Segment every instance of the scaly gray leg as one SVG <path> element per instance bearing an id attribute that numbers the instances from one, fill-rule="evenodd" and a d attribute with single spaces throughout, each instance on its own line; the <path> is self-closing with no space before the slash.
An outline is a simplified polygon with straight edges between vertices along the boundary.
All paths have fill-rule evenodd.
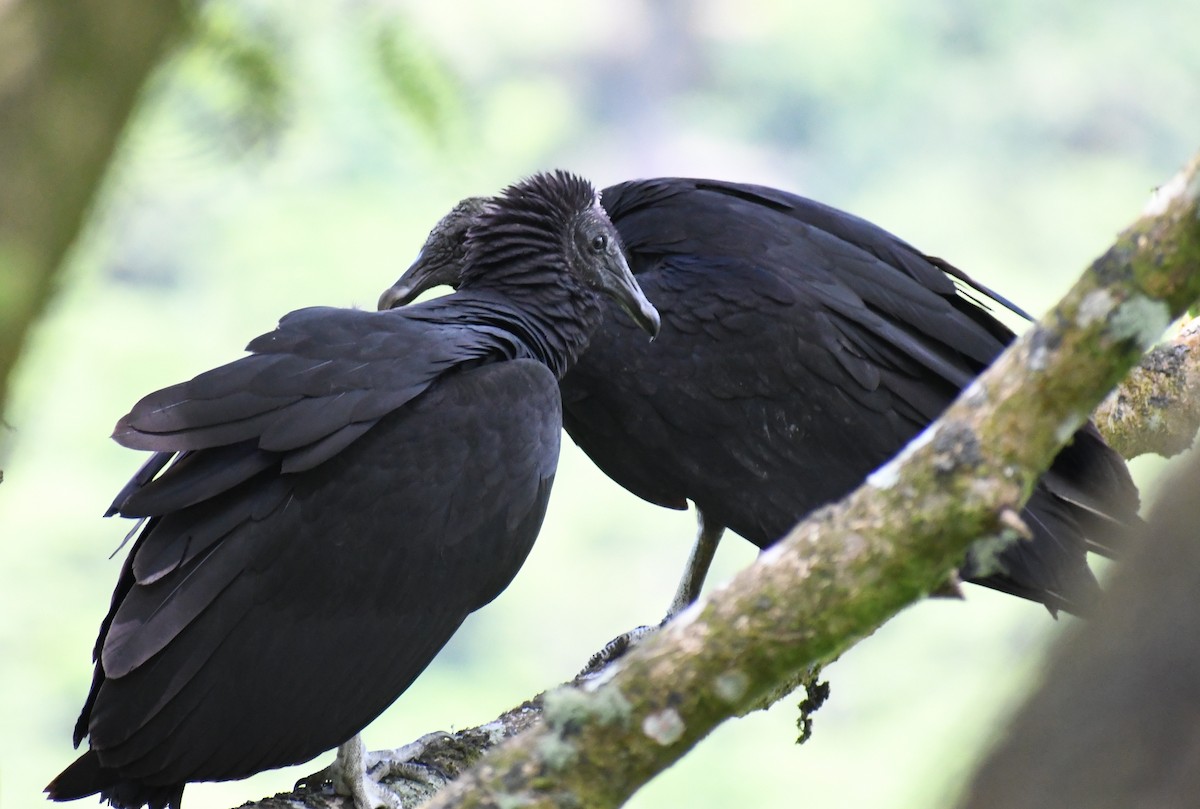
<path id="1" fill-rule="evenodd" d="M 705 517 L 704 512 L 697 508 L 697 521 L 698 527 L 696 539 L 675 595 L 668 610 L 667 620 L 677 614 L 696 600 L 699 596 L 724 530 L 724 526 L 712 524 Z"/>
<path id="2" fill-rule="evenodd" d="M 356 809 L 403 809 L 400 799 L 375 780 L 366 770 L 366 753 L 361 735 L 357 734 L 338 748 L 336 758 L 329 773 L 335 792 L 352 798 Z"/>
<path id="3" fill-rule="evenodd" d="M 332 787 L 336 793 L 354 799 L 354 809 L 403 809 L 403 803 L 391 786 L 383 783 L 384 779 L 404 779 L 394 782 L 403 795 L 414 799 L 416 804 L 423 803 L 450 780 L 435 767 L 422 765 L 414 760 L 426 755 L 429 746 L 447 734 L 438 730 L 394 750 L 381 750 L 368 754 L 359 735 L 337 749 L 337 757 L 331 765 L 296 782 L 295 791 L 318 791 Z"/>
<path id="4" fill-rule="evenodd" d="M 612 640 L 600 651 L 593 655 L 577 677 L 590 677 L 624 654 L 642 638 L 654 632 L 673 617 L 696 600 L 699 595 L 724 530 L 724 526 L 709 526 L 701 510 L 697 509 L 698 530 L 696 540 L 688 559 L 684 573 L 666 616 L 658 626 L 644 626 L 638 627 Z"/>
<path id="5" fill-rule="evenodd" d="M 339 747 L 335 760 L 330 766 L 297 782 L 295 788 L 297 792 L 306 790 L 315 791 L 332 788 L 335 793 L 351 797 L 356 809 L 403 809 L 401 794 L 414 805 L 420 804 L 448 782 L 448 777 L 433 766 L 418 763 L 417 759 L 425 756 L 429 746 L 448 734 L 441 731 L 427 734 L 416 741 L 400 748 L 367 753 L 359 735 Z M 384 779 L 402 779 L 385 785 Z"/>

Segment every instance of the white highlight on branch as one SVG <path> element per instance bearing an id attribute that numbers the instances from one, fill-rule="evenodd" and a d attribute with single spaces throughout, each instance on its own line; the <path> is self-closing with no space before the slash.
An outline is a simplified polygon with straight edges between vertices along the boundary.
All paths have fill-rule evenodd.
<path id="1" fill-rule="evenodd" d="M 1156 344 L 1171 323 L 1170 310 L 1165 302 L 1140 295 L 1135 295 L 1120 305 L 1110 319 L 1111 335 L 1117 339 L 1134 339 L 1143 351 L 1147 351 Z"/>
<path id="2" fill-rule="evenodd" d="M 1099 289 L 1086 295 L 1080 305 L 1076 319 L 1077 325 L 1082 328 L 1086 328 L 1098 321 L 1105 319 L 1116 305 L 1116 301 L 1107 289 Z"/>
<path id="3" fill-rule="evenodd" d="M 1065 444 L 1086 421 L 1086 418 L 1076 413 L 1071 413 L 1066 416 L 1056 429 L 1055 434 L 1056 441 L 1061 444 Z"/>
<path id="4" fill-rule="evenodd" d="M 715 691 L 721 699 L 729 703 L 735 703 L 743 697 L 749 686 L 749 680 L 743 672 L 733 669 L 718 676 L 715 682 Z"/>
<path id="5" fill-rule="evenodd" d="M 934 439 L 937 433 L 937 427 L 936 423 L 929 426 L 905 446 L 898 455 L 868 476 L 867 483 L 877 489 L 886 490 L 892 488 L 898 481 L 901 467 L 906 461 L 911 456 Z"/>
<path id="6" fill-rule="evenodd" d="M 1143 210 L 1143 215 L 1147 217 L 1156 217 L 1165 214 L 1172 202 L 1177 198 L 1186 193 L 1187 186 L 1186 181 L 1186 172 L 1180 172 L 1165 183 L 1157 187 L 1152 193 Z"/>
<path id="7" fill-rule="evenodd" d="M 642 724 L 642 729 L 646 736 L 661 745 L 666 746 L 674 743 L 683 735 L 685 727 L 682 717 L 672 708 L 669 708 L 647 715 Z"/>

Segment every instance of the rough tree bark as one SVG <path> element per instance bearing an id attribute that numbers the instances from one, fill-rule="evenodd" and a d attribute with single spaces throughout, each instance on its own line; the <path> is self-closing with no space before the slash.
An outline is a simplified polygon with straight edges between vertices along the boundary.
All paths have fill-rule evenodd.
<path id="1" fill-rule="evenodd" d="M 7 383 L 29 328 L 44 308 L 54 288 L 55 274 L 78 232 L 142 85 L 184 24 L 182 2 L 146 0 L 108 0 L 104 2 L 74 3 L 11 0 L 0 3 L 0 190 L 0 409 L 7 401 Z"/>
<path id="2" fill-rule="evenodd" d="M 1200 426 L 1200 318 L 1188 322 L 1174 339 L 1150 351 L 1130 373 L 1118 388 L 1109 395 L 1093 413 L 1093 419 L 1109 444 L 1128 460 L 1144 454 L 1155 454 L 1169 458 L 1190 448 Z"/>
<path id="3" fill-rule="evenodd" d="M 616 806 L 685 753 L 720 722 L 777 698 L 811 666 L 835 658 L 907 605 L 937 588 L 971 542 L 985 536 L 1013 542 L 1021 531 L 1018 513 L 1038 476 L 1102 398 L 1200 293 L 1200 159 L 1198 155 L 1181 174 L 1159 190 L 1142 215 L 1088 271 L 1065 298 L 1002 356 L 939 420 L 850 497 L 811 516 L 724 588 L 690 609 L 593 680 L 564 685 L 488 724 L 446 737 L 421 758 L 455 780 L 435 795 L 428 807 Z M 1184 396 L 1193 406 L 1197 375 L 1196 325 L 1192 324 L 1174 343 L 1151 354 L 1129 386 L 1114 394 L 1100 412 L 1100 422 L 1127 455 L 1180 451 L 1196 432 L 1196 407 L 1167 407 Z M 338 798 L 313 794 L 281 795 L 252 807 L 341 806 Z M 401 793 L 413 806 L 432 791 L 397 781 Z M 1165 443 L 1157 438 L 1164 418 L 1179 422 L 1167 432 L 1188 437 Z"/>

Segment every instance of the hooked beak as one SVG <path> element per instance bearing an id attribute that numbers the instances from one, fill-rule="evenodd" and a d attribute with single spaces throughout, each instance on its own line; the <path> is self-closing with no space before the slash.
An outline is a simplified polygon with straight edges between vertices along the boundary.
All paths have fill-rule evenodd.
<path id="1" fill-rule="evenodd" d="M 379 297 L 378 310 L 382 311 L 408 304 L 423 292 L 439 285 L 455 285 L 458 279 L 458 267 L 444 261 L 438 261 L 428 256 L 427 251 L 422 251 L 401 277 Z"/>
<path id="2" fill-rule="evenodd" d="M 649 334 L 652 341 L 657 336 L 660 326 L 660 316 L 657 310 L 648 300 L 637 283 L 622 253 L 619 250 L 609 256 L 599 277 L 601 291 L 617 302 L 639 327 Z"/>
<path id="3" fill-rule="evenodd" d="M 440 285 L 458 286 L 465 254 L 465 239 L 470 226 L 477 221 L 486 209 L 490 201 L 481 197 L 469 197 L 459 202 L 431 231 L 416 259 L 396 283 L 382 294 L 378 302 L 378 310 L 385 310 L 408 304 L 424 291 Z"/>

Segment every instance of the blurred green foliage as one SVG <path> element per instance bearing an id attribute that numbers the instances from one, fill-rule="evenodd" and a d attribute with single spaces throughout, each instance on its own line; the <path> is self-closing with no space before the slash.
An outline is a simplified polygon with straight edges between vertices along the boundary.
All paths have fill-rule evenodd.
<path id="1" fill-rule="evenodd" d="M 395 104 L 428 132 L 435 142 L 444 142 L 456 126 L 461 127 L 459 103 L 461 92 L 447 67 L 416 33 L 398 21 L 392 20 L 380 23 L 372 34 L 381 76 Z"/>
<path id="2" fill-rule="evenodd" d="M 151 88 L 66 274 L 61 294 L 25 356 L 10 409 L 0 511 L 0 804 L 7 809 L 36 805 L 40 788 L 70 760 L 69 734 L 89 681 L 88 654 L 120 563 L 106 558 L 128 528 L 98 517 L 140 459 L 104 438 L 137 397 L 230 359 L 288 310 L 316 304 L 371 306 L 407 265 L 434 221 L 462 196 L 490 192 L 532 170 L 561 166 L 587 174 L 602 185 L 636 176 L 696 175 L 762 182 L 807 194 L 863 215 L 961 267 L 1035 312 L 1054 300 L 1200 142 L 1200 50 L 1194 47 L 1200 12 L 1184 0 L 1029 3 L 931 0 L 851 2 L 622 0 L 600 5 L 541 1 L 396 4 L 324 0 L 299 6 L 266 0 L 225 0 L 203 4 L 195 42 L 166 65 Z M 970 587 L 968 602 L 930 602 L 909 610 L 828 670 L 833 690 L 807 746 L 794 747 L 795 700 L 726 726 L 634 799 L 633 806 L 922 807 L 944 803 L 1035 671 L 1041 650 L 1059 626 L 1037 607 Z M 661 616 L 690 543 L 692 516 L 653 508 L 617 488 L 568 447 L 541 540 L 512 589 L 470 621 L 417 684 L 366 733 L 372 747 L 399 745 L 429 730 L 474 724 L 569 676 L 611 636 Z M 239 783 L 188 788 L 187 809 L 220 809 L 279 790 L 320 762 Z M 753 558 L 749 545 L 730 538 L 722 549 L 713 583 Z"/>
<path id="3" fill-rule="evenodd" d="M 243 152 L 260 143 L 274 139 L 286 124 L 287 109 L 294 103 L 294 89 L 289 82 L 289 52 L 273 18 L 264 14 L 251 15 L 248 8 L 230 3 L 218 3 L 192 8 L 192 36 L 169 70 L 172 92 L 189 96 L 191 115 L 187 125 L 212 137 L 228 138 L 228 150 Z"/>

